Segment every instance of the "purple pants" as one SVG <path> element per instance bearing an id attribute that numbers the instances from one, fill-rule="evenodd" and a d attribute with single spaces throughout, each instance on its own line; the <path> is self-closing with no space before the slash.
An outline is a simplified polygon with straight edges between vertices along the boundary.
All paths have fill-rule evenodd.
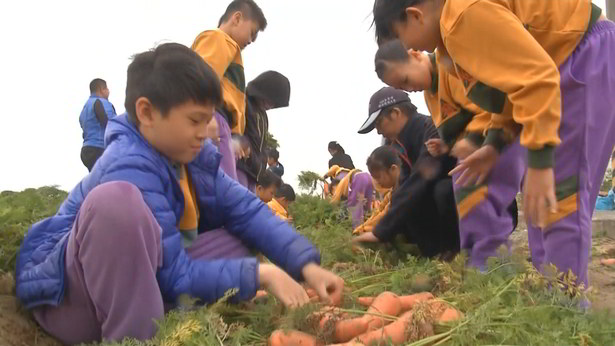
<path id="1" fill-rule="evenodd" d="M 231 130 L 227 121 L 226 118 L 217 111 L 216 111 L 214 116 L 218 124 L 219 134 L 219 152 L 223 155 L 220 164 L 220 168 L 229 176 L 234 180 L 237 181 L 238 179 L 237 175 L 236 160 L 235 154 L 232 145 Z"/>
<path id="2" fill-rule="evenodd" d="M 592 216 L 598 194 L 615 142 L 615 44 L 615 23 L 608 21 L 599 21 L 590 30 L 573 53 L 560 67 L 562 99 L 562 117 L 559 133 L 562 143 L 555 149 L 555 178 L 558 197 L 558 215 L 543 231 L 529 226 L 528 233 L 533 262 L 539 268 L 546 264 L 555 264 L 560 272 L 572 271 L 578 278 L 578 282 L 588 287 L 588 264 L 591 252 L 592 227 Z"/>
<path id="3" fill-rule="evenodd" d="M 347 205 L 352 215 L 352 225 L 353 230 L 364 222 L 364 213 L 371 210 L 373 195 L 373 184 L 371 175 L 366 172 L 360 172 L 353 175 L 349 188 Z"/>
<path id="4" fill-rule="evenodd" d="M 453 183 L 459 216 L 460 242 L 461 249 L 468 251 L 470 265 L 483 268 L 488 257 L 496 255 L 498 249 L 503 246 L 508 247 L 508 238 L 513 230 L 513 219 L 508 209 L 519 191 L 526 169 L 527 150 L 521 146 L 518 138 L 514 143 L 505 148 L 492 171 L 486 184 L 480 186 L 462 187 Z M 453 178 L 453 182 L 461 175 L 457 173 Z"/>
<path id="5" fill-rule="evenodd" d="M 142 197 L 141 193 L 134 185 L 124 182 L 112 182 L 98 186 L 88 194 L 79 211 L 68 241 L 65 260 L 65 294 L 60 305 L 56 307 L 46 305 L 33 310 L 33 315 L 44 330 L 66 344 L 86 343 L 104 340 L 119 341 L 126 337 L 148 339 L 154 336 L 156 331 L 155 321 L 164 317 L 163 299 L 156 279 L 157 268 L 162 265 L 161 229 Z M 244 257 L 250 253 L 238 239 L 221 229 L 201 234 L 187 251 L 190 256 L 197 259 Z"/>
<path id="6" fill-rule="evenodd" d="M 562 142 L 555 150 L 555 178 L 558 201 L 558 213 L 552 217 L 546 228 L 542 230 L 529 226 L 528 234 L 533 263 L 539 270 L 546 264 L 554 264 L 560 272 L 572 271 L 578 278 L 577 282 L 588 286 L 588 265 L 591 248 L 591 220 L 596 200 L 615 141 L 615 70 L 615 24 L 609 21 L 599 21 L 587 34 L 572 54 L 559 68 L 561 81 L 562 113 L 559 135 Z M 496 249 L 507 241 L 503 234 L 492 224 L 502 217 L 494 218 L 496 211 L 486 212 L 482 222 L 473 224 L 478 230 L 471 231 L 467 222 L 462 220 L 462 246 L 471 244 L 471 264 L 483 266 L 485 256 L 494 255 L 486 251 L 475 252 L 474 247 L 489 243 L 488 249 Z M 503 174 L 494 172 L 490 175 L 486 199 L 494 198 L 490 192 L 492 181 L 508 179 L 511 173 Z M 472 232 L 473 238 L 469 242 L 464 232 Z M 508 158 L 520 163 L 520 158 Z M 505 163 L 499 162 L 496 169 Z"/>
<path id="7" fill-rule="evenodd" d="M 255 192 L 256 182 L 242 170 L 241 169 L 237 169 L 237 174 L 238 182 L 243 186 L 253 193 Z"/>

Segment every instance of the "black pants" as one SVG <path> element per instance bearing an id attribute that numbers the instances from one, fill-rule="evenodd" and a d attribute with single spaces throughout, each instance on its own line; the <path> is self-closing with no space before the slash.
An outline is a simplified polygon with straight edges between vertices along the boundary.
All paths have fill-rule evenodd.
<path id="1" fill-rule="evenodd" d="M 419 197 L 421 202 L 414 210 L 409 210 L 407 215 L 406 226 L 403 232 L 408 240 L 418 246 L 423 256 L 430 257 L 443 254 L 455 254 L 459 252 L 460 244 L 458 217 L 451 178 L 446 178 L 430 183 Z"/>
<path id="2" fill-rule="evenodd" d="M 105 150 L 103 148 L 88 146 L 83 146 L 81 152 L 81 160 L 88 170 L 90 173 L 95 163 Z"/>

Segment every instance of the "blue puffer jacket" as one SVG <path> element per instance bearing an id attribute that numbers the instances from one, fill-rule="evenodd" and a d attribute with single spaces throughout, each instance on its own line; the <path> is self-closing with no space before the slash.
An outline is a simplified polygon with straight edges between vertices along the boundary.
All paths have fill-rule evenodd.
<path id="1" fill-rule="evenodd" d="M 17 258 L 17 296 L 28 309 L 44 304 L 57 305 L 62 301 L 65 285 L 65 254 L 68 237 L 80 207 L 89 191 L 100 184 L 113 181 L 124 181 L 132 183 L 140 189 L 146 202 L 162 229 L 163 263 L 157 272 L 157 280 L 165 302 L 174 302 L 180 294 L 187 293 L 206 302 L 213 302 L 222 296 L 229 288 L 240 288 L 235 300 L 245 300 L 253 297 L 259 285 L 257 260 L 253 258 L 209 261 L 191 260 L 183 249 L 180 234 L 176 226 L 183 212 L 184 200 L 175 172 L 168 160 L 150 146 L 123 114 L 109 121 L 105 137 L 106 150 L 94 167 L 93 171 L 74 188 L 61 206 L 56 215 L 33 225 L 27 234 Z M 320 263 L 320 254 L 309 241 L 295 232 L 289 225 L 273 215 L 269 208 L 245 188 L 227 176 L 219 169 L 220 155 L 214 146 L 207 143 L 194 161 L 187 166 L 192 176 L 201 216 L 199 226 L 200 231 L 224 227 L 248 246 L 260 251 L 296 279 L 301 280 L 301 269 L 309 262 Z"/>

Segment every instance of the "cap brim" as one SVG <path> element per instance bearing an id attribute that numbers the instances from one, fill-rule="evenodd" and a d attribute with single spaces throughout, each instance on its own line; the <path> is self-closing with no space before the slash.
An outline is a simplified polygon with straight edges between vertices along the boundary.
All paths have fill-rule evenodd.
<path id="1" fill-rule="evenodd" d="M 383 109 L 381 109 L 372 113 L 358 131 L 359 134 L 366 134 L 370 132 L 374 129 L 375 125 L 375 122 L 380 114 L 382 110 Z"/>

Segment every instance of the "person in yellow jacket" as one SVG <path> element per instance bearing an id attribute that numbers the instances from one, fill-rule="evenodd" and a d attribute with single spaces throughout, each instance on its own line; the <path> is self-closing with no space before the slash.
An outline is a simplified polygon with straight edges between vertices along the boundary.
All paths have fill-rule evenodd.
<path id="1" fill-rule="evenodd" d="M 245 107 L 246 103 L 245 94 L 246 89 L 243 62 L 241 53 L 243 49 L 256 40 L 259 31 L 264 31 L 267 25 L 267 21 L 260 7 L 252 0 L 233 0 L 228 6 L 221 18 L 217 29 L 204 31 L 197 36 L 193 43 L 191 48 L 214 70 L 221 82 L 223 91 L 223 103 L 217 108 L 214 116 L 218 124 L 219 134 L 219 151 L 223 155 L 220 166 L 227 175 L 237 181 L 235 149 L 230 134 L 243 135 L 246 123 L 245 114 Z"/>
<path id="2" fill-rule="evenodd" d="M 267 204 L 272 211 L 280 218 L 285 221 L 292 222 L 292 218 L 289 214 L 289 205 L 295 201 L 296 197 L 294 190 L 291 186 L 287 184 L 283 184 L 276 192 L 275 197 Z"/>
<path id="3" fill-rule="evenodd" d="M 333 178 L 330 185 L 331 199 L 331 203 L 340 203 L 342 200 L 346 200 L 346 206 L 350 209 L 352 216 L 352 227 L 356 228 L 363 222 L 365 213 L 371 211 L 373 196 L 373 183 L 371 175 L 367 172 L 362 172 L 357 169 L 349 170 L 335 165 L 323 176 Z"/>
<path id="4" fill-rule="evenodd" d="M 397 181 L 400 173 L 400 163 L 399 158 L 395 157 L 387 156 L 387 161 L 381 165 L 373 165 L 372 167 L 368 167 L 372 176 L 374 188 L 383 196 L 383 200 L 372 206 L 373 210 L 372 214 L 368 220 L 353 230 L 353 234 L 355 235 L 367 232 L 371 232 L 382 218 L 388 212 L 391 200 L 392 192 L 393 188 L 397 185 Z M 381 155 L 375 152 L 371 155 Z M 388 182 L 396 182 L 392 185 Z"/>
<path id="5" fill-rule="evenodd" d="M 465 93 L 475 104 L 492 113 L 492 120 L 509 119 L 522 126 L 520 138 L 521 155 L 527 162 L 523 191 L 532 261 L 538 269 L 554 264 L 560 272 L 576 274 L 576 283 L 589 287 L 588 267 L 592 243 L 591 220 L 596 199 L 615 141 L 615 97 L 615 24 L 604 17 L 600 8 L 589 0 L 527 1 L 506 0 L 490 1 L 463 0 L 411 1 L 376 0 L 373 13 L 378 42 L 400 38 L 407 48 L 425 51 L 441 50 L 451 72 L 463 81 Z M 491 188 L 490 183 L 506 178 L 509 162 L 517 158 L 503 157 L 492 146 L 483 146 L 465 159 L 452 172 L 458 184 L 466 186 L 487 183 L 477 188 L 474 198 L 487 194 L 490 201 L 504 194 Z M 474 228 L 461 236 L 462 248 L 468 250 L 471 265 L 485 269 L 487 258 L 496 254 L 500 245 L 508 245 L 508 229 L 477 219 Z"/>

